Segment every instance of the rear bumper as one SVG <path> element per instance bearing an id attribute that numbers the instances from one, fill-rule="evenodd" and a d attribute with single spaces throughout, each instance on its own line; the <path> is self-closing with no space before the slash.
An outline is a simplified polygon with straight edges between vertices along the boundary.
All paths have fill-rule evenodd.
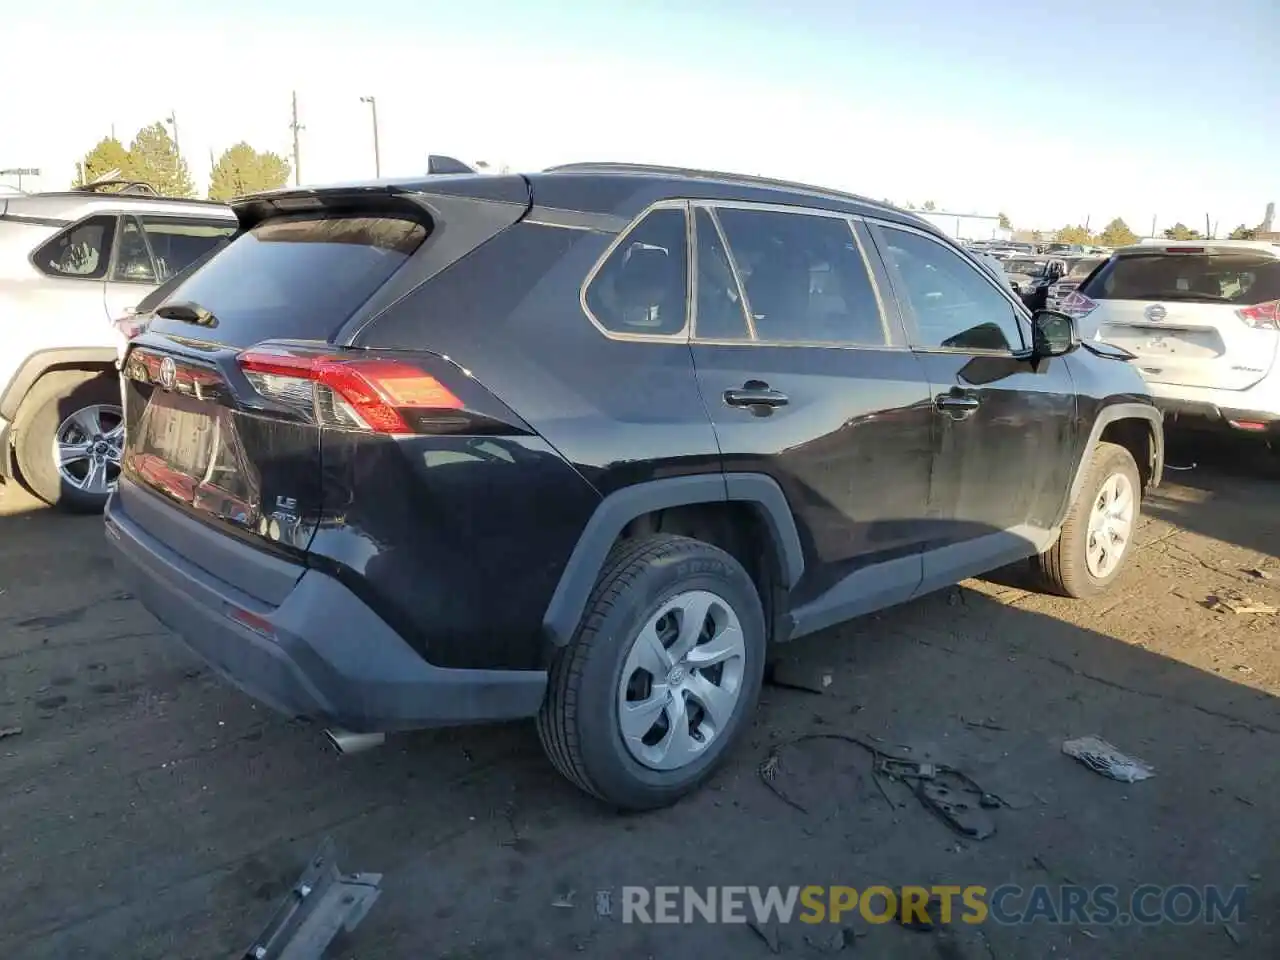
<path id="1" fill-rule="evenodd" d="M 300 565 L 296 584 L 277 607 L 261 603 L 184 559 L 148 533 L 123 511 L 120 495 L 112 495 L 106 510 L 106 532 L 121 575 L 144 606 L 222 676 L 251 696 L 287 715 L 306 717 L 355 732 L 376 732 L 526 718 L 537 713 L 546 690 L 546 672 L 439 668 L 427 662 L 365 604 L 334 578 Z M 211 530 L 207 534 L 233 561 L 235 553 L 254 554 L 253 549 Z M 250 625 L 231 616 L 248 614 Z"/>
<path id="2" fill-rule="evenodd" d="M 1179 420 L 1185 419 L 1198 421 L 1201 425 L 1271 434 L 1280 432 L 1280 377 L 1273 373 L 1248 390 L 1236 391 L 1186 387 L 1152 382 L 1148 382 L 1154 401 L 1167 417 Z M 1261 425 L 1261 429 L 1257 426 L 1241 427 L 1240 424 Z"/>

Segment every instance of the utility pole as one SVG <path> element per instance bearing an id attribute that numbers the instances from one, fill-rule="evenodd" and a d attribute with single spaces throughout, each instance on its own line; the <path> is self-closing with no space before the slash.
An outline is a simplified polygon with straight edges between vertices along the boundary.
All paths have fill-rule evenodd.
<path id="1" fill-rule="evenodd" d="M 373 131 L 373 142 L 375 166 L 375 177 L 380 179 L 380 163 L 379 134 L 376 103 L 376 98 L 371 95 L 360 97 L 361 102 L 368 103 L 371 108 Z"/>
<path id="2" fill-rule="evenodd" d="M 211 146 L 209 149 L 209 154 L 211 177 L 216 165 L 214 154 L 214 150 Z"/>
<path id="3" fill-rule="evenodd" d="M 1153 214 L 1150 236 L 1154 238 L 1156 236 L 1157 216 L 1156 214 Z"/>
<path id="4" fill-rule="evenodd" d="M 173 127 L 173 138 L 175 153 L 180 156 L 180 149 L 178 133 L 178 126 L 176 118 L 176 111 L 171 110 L 170 115 L 163 119 Z"/>
<path id="5" fill-rule="evenodd" d="M 1213 232 L 1210 225 L 1210 216 L 1208 212 L 1206 212 L 1205 217 L 1206 228 L 1205 235 L 1207 239 L 1213 239 Z"/>
<path id="6" fill-rule="evenodd" d="M 293 139 L 293 165 L 295 180 L 295 186 L 300 186 L 300 164 L 299 141 L 299 133 L 304 127 L 299 123 L 298 118 L 297 95 L 295 90 L 292 94 L 292 118 L 290 126 Z"/>

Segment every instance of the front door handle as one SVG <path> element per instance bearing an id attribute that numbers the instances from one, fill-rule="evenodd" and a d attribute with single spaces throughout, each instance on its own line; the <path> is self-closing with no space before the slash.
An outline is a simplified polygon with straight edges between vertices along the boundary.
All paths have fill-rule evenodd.
<path id="1" fill-rule="evenodd" d="M 978 398 L 966 395 L 950 394 L 941 394 L 935 397 L 935 406 L 939 411 L 947 414 L 957 420 L 965 419 L 977 411 L 981 404 Z"/>
<path id="2" fill-rule="evenodd" d="M 759 381 L 749 381 L 741 388 L 725 390 L 723 396 L 725 403 L 731 406 L 746 407 L 764 406 L 773 408 L 784 406 L 789 402 L 789 398 L 784 394 L 770 388 L 765 384 Z"/>

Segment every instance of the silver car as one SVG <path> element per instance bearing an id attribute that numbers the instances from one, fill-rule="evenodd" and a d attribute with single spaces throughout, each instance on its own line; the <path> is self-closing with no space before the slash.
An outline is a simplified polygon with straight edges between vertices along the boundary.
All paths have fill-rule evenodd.
<path id="1" fill-rule="evenodd" d="M 100 510 L 119 473 L 123 425 L 116 365 L 118 341 L 133 309 L 155 287 L 195 262 L 237 228 L 229 207 L 213 202 L 169 199 L 134 193 L 108 193 L 99 185 L 92 189 L 56 193 L 0 195 L 0 317 L 5 318 L 5 337 L 0 343 L 0 479 L 18 478 L 43 501 L 75 510 Z"/>

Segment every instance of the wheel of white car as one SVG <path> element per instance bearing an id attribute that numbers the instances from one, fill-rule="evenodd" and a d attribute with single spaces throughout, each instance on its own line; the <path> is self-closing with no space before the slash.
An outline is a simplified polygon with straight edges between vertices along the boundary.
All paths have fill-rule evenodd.
<path id="1" fill-rule="evenodd" d="M 114 376 L 89 371 L 75 370 L 48 373 L 35 384 L 23 402 L 16 424 L 15 450 L 22 481 L 38 497 L 52 505 L 79 512 L 100 512 L 118 479 L 123 446 L 124 426 L 119 380 Z"/>

